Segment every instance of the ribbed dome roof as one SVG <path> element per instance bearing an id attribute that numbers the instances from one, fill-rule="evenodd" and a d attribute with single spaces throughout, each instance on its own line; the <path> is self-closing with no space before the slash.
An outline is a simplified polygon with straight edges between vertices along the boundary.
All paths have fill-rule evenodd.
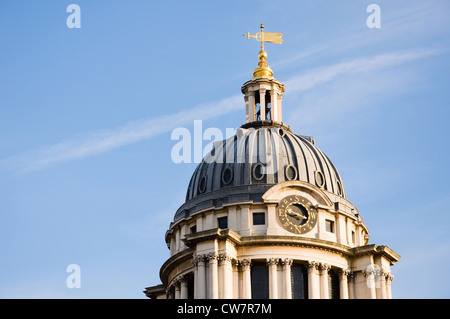
<path id="1" fill-rule="evenodd" d="M 297 180 L 309 183 L 340 196 L 346 198 L 345 190 L 339 174 L 334 165 L 324 153 L 316 146 L 313 138 L 293 134 L 289 127 L 283 124 L 270 121 L 261 121 L 247 124 L 238 129 L 235 136 L 215 144 L 211 151 L 197 167 L 190 181 L 186 197 L 186 202 L 201 195 L 228 188 L 235 188 L 239 186 L 266 185 L 274 185 L 284 181 Z"/>

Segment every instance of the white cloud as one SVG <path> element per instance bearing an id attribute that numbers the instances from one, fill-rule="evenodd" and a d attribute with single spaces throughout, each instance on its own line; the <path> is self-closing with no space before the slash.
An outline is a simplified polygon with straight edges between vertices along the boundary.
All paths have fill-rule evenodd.
<path id="1" fill-rule="evenodd" d="M 440 53 L 440 51 L 432 50 L 413 50 L 415 51 L 396 52 L 378 55 L 371 57 L 367 57 L 359 58 L 325 67 L 315 69 L 305 74 L 302 74 L 294 77 L 284 83 L 286 87 L 290 92 L 303 91 L 309 90 L 313 87 L 333 80 L 342 75 L 348 75 L 372 71 L 391 66 L 401 64 Z"/>

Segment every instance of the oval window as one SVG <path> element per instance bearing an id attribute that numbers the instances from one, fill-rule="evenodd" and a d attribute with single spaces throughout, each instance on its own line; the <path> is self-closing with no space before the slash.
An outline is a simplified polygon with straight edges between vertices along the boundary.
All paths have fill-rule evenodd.
<path id="1" fill-rule="evenodd" d="M 264 172 L 263 174 L 264 166 L 262 163 L 256 163 L 258 164 L 254 164 L 253 169 L 253 178 L 258 181 L 262 180 L 264 177 Z"/>
<path id="2" fill-rule="evenodd" d="M 203 176 L 200 180 L 198 188 L 199 192 L 201 193 L 205 192 L 206 188 L 206 176 Z"/>
<path id="3" fill-rule="evenodd" d="M 297 179 L 297 169 L 293 166 L 291 165 L 287 165 L 285 169 L 285 174 L 286 180 L 293 180 Z"/>
<path id="4" fill-rule="evenodd" d="M 222 173 L 222 183 L 226 185 L 230 184 L 232 182 L 233 178 L 233 172 L 231 168 L 225 168 Z"/>
<path id="5" fill-rule="evenodd" d="M 323 175 L 322 172 L 318 171 L 315 172 L 315 177 L 316 185 L 319 187 L 323 187 L 325 183 L 325 180 Z"/>

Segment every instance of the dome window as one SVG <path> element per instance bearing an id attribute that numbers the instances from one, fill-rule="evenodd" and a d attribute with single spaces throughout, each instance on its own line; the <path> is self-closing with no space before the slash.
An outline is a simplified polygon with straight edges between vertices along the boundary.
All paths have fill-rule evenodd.
<path id="1" fill-rule="evenodd" d="M 206 188 L 206 184 L 207 184 L 206 180 L 206 176 L 203 176 L 200 180 L 198 188 L 199 192 L 201 193 L 205 192 Z"/>
<path id="2" fill-rule="evenodd" d="M 285 167 L 285 176 L 286 180 L 293 180 L 297 179 L 297 170 L 294 166 L 290 165 L 289 165 Z"/>
<path id="3" fill-rule="evenodd" d="M 258 164 L 254 164 L 253 167 L 252 174 L 254 179 L 258 181 L 261 181 L 264 177 L 263 168 L 264 170 L 264 165 L 261 163 L 256 163 Z"/>
<path id="4" fill-rule="evenodd" d="M 222 183 L 226 185 L 230 184 L 232 182 L 233 178 L 233 170 L 230 168 L 225 168 L 222 173 Z"/>
<path id="5" fill-rule="evenodd" d="M 317 186 L 322 188 L 324 186 L 325 182 L 324 176 L 323 176 L 322 172 L 318 171 L 316 171 L 315 174 L 315 181 Z"/>

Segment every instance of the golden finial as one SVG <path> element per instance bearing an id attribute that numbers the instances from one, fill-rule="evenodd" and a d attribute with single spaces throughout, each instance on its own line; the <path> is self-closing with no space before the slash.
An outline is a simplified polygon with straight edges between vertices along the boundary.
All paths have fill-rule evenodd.
<path id="1" fill-rule="evenodd" d="M 267 53 L 264 49 L 264 42 L 277 43 L 281 44 L 283 41 L 282 37 L 283 33 L 264 32 L 264 26 L 262 21 L 260 27 L 262 31 L 254 35 L 250 35 L 248 31 L 247 34 L 243 34 L 249 39 L 251 37 L 256 39 L 256 40 L 261 42 L 261 49 L 257 57 L 261 60 L 258 63 L 258 67 L 256 67 L 254 71 L 252 80 L 258 78 L 272 78 L 273 72 L 266 61 L 267 57 Z"/>

